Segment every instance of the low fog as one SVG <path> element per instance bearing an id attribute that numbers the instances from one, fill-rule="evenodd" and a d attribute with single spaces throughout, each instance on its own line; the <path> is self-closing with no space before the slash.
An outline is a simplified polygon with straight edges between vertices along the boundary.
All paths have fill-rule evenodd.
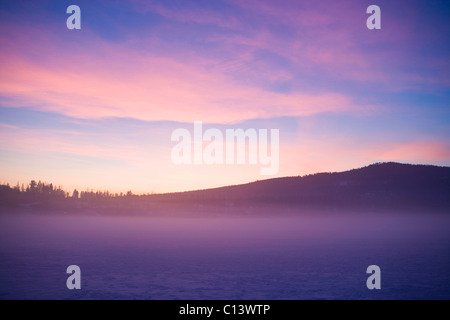
<path id="1" fill-rule="evenodd" d="M 410 214 L 344 214 L 339 216 L 322 213 L 293 217 L 232 217 L 198 218 L 107 217 L 44 215 L 1 215 L 0 220 L 0 297 L 6 299 L 105 299 L 329 299 L 333 299 L 450 298 L 448 268 L 450 264 L 450 218 L 442 215 Z M 378 264 L 382 270 L 383 290 L 372 292 L 365 287 L 367 265 Z M 82 290 L 70 291 L 65 286 L 67 265 L 79 265 L 82 273 Z"/>

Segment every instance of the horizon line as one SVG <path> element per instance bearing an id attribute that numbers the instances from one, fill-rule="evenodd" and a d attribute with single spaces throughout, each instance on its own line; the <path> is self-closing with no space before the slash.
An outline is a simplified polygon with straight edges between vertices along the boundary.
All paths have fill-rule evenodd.
<path id="1" fill-rule="evenodd" d="M 72 193 L 76 191 L 80 193 L 83 192 L 106 193 L 115 196 L 126 196 L 130 191 L 132 196 L 166 195 L 202 191 L 245 185 L 251 184 L 257 182 L 297 177 L 301 178 L 325 173 L 330 174 L 341 173 L 367 168 L 374 165 L 393 164 L 405 165 L 420 166 L 428 166 L 444 168 L 450 168 L 450 166 L 444 166 L 433 164 L 415 163 L 411 163 L 391 161 L 386 161 L 382 162 L 374 162 L 364 166 L 352 168 L 341 171 L 323 171 L 302 175 L 298 175 L 259 179 L 243 183 L 231 184 L 208 188 L 200 189 L 193 189 L 181 191 L 165 192 L 150 192 L 135 194 L 130 190 L 118 192 L 111 192 L 107 190 L 94 189 L 87 187 L 85 191 L 80 188 L 73 188 Z M 45 181 L 33 179 L 31 178 L 30 183 L 25 184 L 18 181 L 14 186 L 9 182 L 0 182 L 0 186 L 8 186 L 12 189 L 19 187 L 20 192 L 24 186 L 28 187 L 32 181 L 49 185 L 51 185 L 55 188 L 65 192 L 65 194 L 69 194 L 70 192 L 64 189 L 63 185 Z"/>

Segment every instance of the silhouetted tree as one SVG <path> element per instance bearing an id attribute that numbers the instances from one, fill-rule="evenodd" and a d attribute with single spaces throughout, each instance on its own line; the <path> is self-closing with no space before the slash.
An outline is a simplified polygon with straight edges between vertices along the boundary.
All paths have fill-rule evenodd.
<path id="1" fill-rule="evenodd" d="M 29 187 L 29 191 L 32 193 L 35 193 L 37 190 L 37 184 L 35 180 L 31 180 Z"/>

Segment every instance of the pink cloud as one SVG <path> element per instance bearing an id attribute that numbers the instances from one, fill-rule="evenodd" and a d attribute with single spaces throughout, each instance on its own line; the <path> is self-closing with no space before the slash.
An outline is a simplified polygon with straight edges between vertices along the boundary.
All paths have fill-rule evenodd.
<path id="1" fill-rule="evenodd" d="M 337 13 L 339 9 L 350 17 L 360 15 L 359 8 L 345 2 L 337 4 L 330 2 L 301 7 L 294 1 L 273 2 L 252 0 L 231 2 L 252 17 L 263 16 L 261 28 L 252 28 L 248 31 L 237 20 L 217 11 L 200 10 L 196 8 L 170 9 L 160 4 L 140 1 L 134 2 L 137 7 L 158 13 L 171 19 L 226 26 L 245 31 L 228 36 L 211 34 L 211 41 L 221 42 L 221 51 L 228 55 L 207 57 L 191 52 L 173 53 L 163 56 L 130 46 L 107 43 L 87 31 L 79 38 L 81 45 L 61 43 L 58 36 L 30 28 L 15 28 L 1 24 L 1 42 L 5 49 L 0 55 L 0 94 L 10 98 L 9 106 L 31 106 L 82 118 L 116 116 L 126 116 L 149 120 L 191 121 L 198 119 L 208 122 L 234 122 L 257 117 L 298 116 L 310 115 L 322 112 L 359 110 L 348 96 L 318 88 L 315 95 L 307 92 L 280 93 L 263 90 L 261 83 L 291 82 L 298 74 L 315 75 L 329 79 L 348 79 L 359 82 L 375 83 L 389 90 L 418 88 L 422 84 L 433 86 L 446 84 L 435 77 L 415 74 L 385 73 L 377 64 L 381 59 L 388 61 L 390 56 L 377 58 L 360 50 L 357 41 L 367 30 L 360 28 L 358 19 L 343 19 Z M 264 60 L 258 60 L 256 54 L 261 49 L 269 51 L 291 62 L 294 70 L 273 67 Z M 294 37 L 272 32 L 269 25 L 275 21 L 290 26 L 298 34 Z M 131 35 L 130 42 L 140 40 L 148 45 L 162 42 L 153 38 L 135 39 Z M 342 22 L 336 30 L 329 28 L 337 22 Z M 81 49 L 82 45 L 89 48 L 88 52 Z"/>
<path id="2" fill-rule="evenodd" d="M 329 111 L 353 110 L 357 108 L 347 96 L 331 92 L 315 95 L 301 93 L 285 94 L 267 91 L 254 86 L 238 84 L 220 70 L 208 68 L 208 61 L 196 56 L 189 64 L 183 63 L 172 57 L 162 57 L 138 50 L 134 50 L 92 39 L 87 43 L 90 53 L 58 47 L 46 39 L 45 32 L 43 37 L 29 44 L 24 38 L 19 37 L 12 43 L 8 43 L 8 51 L 0 53 L 0 94 L 10 98 L 7 106 L 32 106 L 41 110 L 52 111 L 75 117 L 88 118 L 111 117 L 132 117 L 149 121 L 160 120 L 187 121 L 202 120 L 206 122 L 234 122 L 254 118 L 309 115 Z M 29 59 L 28 52 L 36 52 L 40 58 L 36 60 Z"/>

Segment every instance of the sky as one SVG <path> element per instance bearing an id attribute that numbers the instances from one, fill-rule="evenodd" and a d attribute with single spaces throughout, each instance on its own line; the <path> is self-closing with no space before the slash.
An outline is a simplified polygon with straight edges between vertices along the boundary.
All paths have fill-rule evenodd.
<path id="1" fill-rule="evenodd" d="M 145 0 L 70 0 L 2 0 L 0 8 L 0 181 L 14 185 L 35 179 L 54 183 L 69 191 L 90 189 L 117 192 L 131 190 L 135 193 L 184 191 L 244 183 L 269 178 L 346 170 L 384 161 L 450 166 L 450 25 L 448 21 L 449 1 L 281 0 L 196 0 L 149 1 Z M 171 141 L 172 131 L 181 128 L 193 132 L 194 121 L 202 121 L 204 128 L 213 128 L 225 133 L 226 129 L 279 129 L 279 171 L 271 176 L 261 174 L 261 164 L 174 164 L 170 155 L 177 142 Z M 81 29 L 69 30 L 66 25 L 68 5 L 77 4 L 81 10 Z M 377 4 L 381 10 L 381 29 L 369 30 L 366 25 L 368 5 Z"/>

